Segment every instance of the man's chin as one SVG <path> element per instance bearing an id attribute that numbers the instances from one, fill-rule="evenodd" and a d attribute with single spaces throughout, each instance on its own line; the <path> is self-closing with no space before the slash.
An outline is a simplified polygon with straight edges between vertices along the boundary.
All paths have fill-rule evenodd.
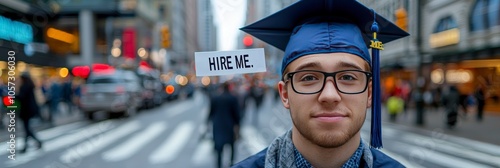
<path id="1" fill-rule="evenodd" d="M 304 135 L 306 139 L 319 146 L 325 148 L 336 148 L 346 144 L 349 139 L 350 138 L 346 135 L 348 134 L 338 132 L 334 133 L 330 132 L 324 133 L 312 132 L 307 133 L 309 134 Z"/>
<path id="2" fill-rule="evenodd" d="M 321 147 L 326 148 L 337 148 L 341 146 L 342 146 L 347 143 L 347 139 L 346 137 L 338 136 L 332 136 L 331 138 L 321 137 L 319 137 L 313 138 L 312 142 Z"/>

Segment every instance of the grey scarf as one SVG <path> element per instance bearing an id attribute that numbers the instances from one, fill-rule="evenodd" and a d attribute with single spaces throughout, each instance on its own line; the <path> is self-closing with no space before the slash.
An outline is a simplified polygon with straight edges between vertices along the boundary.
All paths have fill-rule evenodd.
<path id="1" fill-rule="evenodd" d="M 285 134 L 281 136 L 276 138 L 269 146 L 266 154 L 265 163 L 265 168 L 296 168 L 295 162 L 294 147 L 291 136 L 292 136 L 292 132 L 290 128 Z M 366 164 L 369 168 L 373 168 L 373 157 L 368 145 L 361 138 L 361 142 L 364 143 L 363 158 Z"/>

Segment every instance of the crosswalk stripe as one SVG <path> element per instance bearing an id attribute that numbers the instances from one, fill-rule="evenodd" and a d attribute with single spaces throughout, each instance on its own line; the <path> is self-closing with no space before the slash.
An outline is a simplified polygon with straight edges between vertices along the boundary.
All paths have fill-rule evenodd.
<path id="1" fill-rule="evenodd" d="M 480 152 L 489 154 L 495 156 L 499 156 L 500 158 L 500 146 L 498 145 L 483 142 L 475 140 L 465 138 L 443 133 L 443 137 L 445 137 L 447 141 L 447 142 L 451 142 L 458 145 L 462 147 L 466 146 L 476 151 L 480 151 Z M 393 129 L 397 126 L 399 131 L 409 132 L 415 130 L 414 128 L 404 125 L 390 124 L 386 124 L 394 127 L 384 127 L 384 129 L 386 128 Z M 442 131 L 435 131 L 438 133 L 442 133 Z"/>
<path id="2" fill-rule="evenodd" d="M 94 137 L 89 140 L 79 144 L 67 150 L 61 155 L 60 160 L 64 163 L 73 163 L 79 161 L 83 158 L 92 154 L 102 149 L 111 143 L 126 135 L 127 135 L 139 129 L 140 125 L 138 121 L 134 120 L 123 125 L 113 130 L 107 132 L 98 136 Z"/>
<path id="3" fill-rule="evenodd" d="M 390 157 L 396 160 L 405 166 L 405 167 L 410 168 L 423 168 L 423 166 L 417 164 L 409 161 L 403 157 L 399 155 L 384 149 L 380 149 L 380 151 L 381 151 Z"/>
<path id="4" fill-rule="evenodd" d="M 411 168 L 421 168 L 424 167 L 420 165 L 413 162 L 409 161 L 402 156 L 398 154 L 391 152 L 390 151 L 383 148 L 382 149 L 378 149 L 381 151 L 392 158 L 396 160 L 402 164 L 406 167 Z M 365 130 L 362 130 L 361 132 L 361 136 L 365 139 L 370 137 L 369 135 L 369 131 Z M 396 133 L 394 132 L 390 132 L 390 134 Z M 386 129 L 382 130 L 385 131 L 386 131 Z"/>
<path id="5" fill-rule="evenodd" d="M 44 141 L 52 139 L 66 133 L 70 130 L 80 127 L 86 123 L 82 121 L 81 122 L 77 122 L 69 124 L 59 126 L 51 128 L 35 133 L 41 141 Z M 16 146 L 20 147 L 24 146 L 24 141 L 25 141 L 24 137 L 20 137 L 16 138 Z M 7 141 L 0 143 L 0 149 L 7 149 L 8 147 Z M 0 150 L 0 155 L 4 155 L 10 152 L 7 150 Z M 17 128 L 20 129 L 22 128 Z"/>
<path id="6" fill-rule="evenodd" d="M 7 167 L 11 167 L 26 163 L 39 157 L 44 156 L 43 154 L 61 149 L 67 147 L 84 139 L 89 139 L 96 135 L 107 131 L 114 127 L 115 123 L 116 122 L 109 120 L 101 122 L 95 124 L 89 125 L 79 130 L 69 134 L 53 139 L 44 143 L 43 149 L 36 152 L 31 152 L 27 154 L 21 155 L 17 155 L 15 160 L 9 160 L 5 162 Z"/>
<path id="7" fill-rule="evenodd" d="M 167 163 L 175 159 L 176 156 L 180 151 L 187 143 L 189 139 L 189 138 L 193 133 L 194 127 L 195 129 L 194 122 L 190 121 L 185 121 L 179 125 L 164 143 L 161 144 L 158 149 L 153 152 L 151 156 L 150 154 L 149 160 L 151 164 Z"/>
<path id="8" fill-rule="evenodd" d="M 434 150 L 440 151 L 440 152 L 456 156 L 481 163 L 493 165 L 500 167 L 500 146 L 498 146 L 473 140 L 452 136 L 454 135 L 445 135 L 442 137 L 430 137 L 417 134 L 407 131 L 403 134 L 396 135 L 398 134 L 395 132 L 402 132 L 402 130 L 398 130 L 394 128 L 390 127 L 384 127 L 383 132 L 384 137 L 396 138 L 401 139 L 413 145 L 420 146 L 425 146 Z"/>
<path id="9" fill-rule="evenodd" d="M 87 123 L 88 122 L 82 121 L 78 121 L 80 122 L 77 122 L 69 124 L 59 126 L 45 130 L 41 131 L 37 133 L 38 137 L 42 140 L 48 140 L 59 136 L 71 130 L 81 127 Z"/>
<path id="10" fill-rule="evenodd" d="M 454 155 L 464 157 L 478 162 L 492 164 L 500 167 L 500 157 L 488 155 L 484 153 L 474 151 L 467 148 L 463 146 L 457 144 L 453 144 L 447 141 L 433 138 L 429 138 L 424 136 L 408 133 L 401 136 L 404 141 L 416 144 L 420 146 L 426 146 L 433 149 L 446 153 L 450 153 Z"/>
<path id="11" fill-rule="evenodd" d="M 500 146 L 482 142 L 468 139 L 460 137 L 450 136 L 448 136 L 448 139 L 452 140 L 453 142 L 458 143 L 462 145 L 466 145 L 471 147 L 479 151 L 490 154 L 495 156 L 500 157 Z"/>
<path id="12" fill-rule="evenodd" d="M 167 110 L 166 109 L 167 114 L 167 118 L 168 117 L 170 118 L 175 116 L 184 112 L 190 108 L 194 105 L 192 100 L 185 100 L 187 101 L 179 102 L 179 103 L 174 105 Z"/>
<path id="13" fill-rule="evenodd" d="M 472 167 L 477 168 L 490 167 L 484 165 L 462 159 L 444 154 L 431 150 L 428 149 L 424 147 L 419 147 L 408 145 L 404 143 L 398 142 L 394 142 L 390 145 L 393 146 L 397 149 L 403 150 L 406 152 L 411 152 L 411 157 L 417 159 L 425 160 L 430 162 L 436 164 L 440 165 L 444 167 Z"/>
<path id="14" fill-rule="evenodd" d="M 407 132 L 398 135 L 396 129 L 389 127 L 385 127 L 383 130 L 384 137 L 397 138 L 401 139 L 408 143 L 418 146 L 424 146 L 428 148 L 432 148 L 433 150 L 437 150 L 441 152 L 467 158 L 467 159 L 476 161 L 482 163 L 499 166 L 500 168 L 500 156 L 492 156 L 487 154 L 483 152 L 478 152 L 467 146 L 476 143 L 471 140 L 469 145 L 468 143 L 466 147 L 464 144 L 458 144 L 450 142 L 449 139 L 453 138 L 453 136 L 449 135 L 440 139 L 438 138 L 434 138 L 413 133 Z"/>
<path id="15" fill-rule="evenodd" d="M 201 166 L 209 164 L 211 160 L 213 160 L 214 151 L 213 149 L 214 145 L 212 140 L 202 140 L 198 145 L 193 155 L 192 160 L 193 164 L 196 166 Z"/>
<path id="16" fill-rule="evenodd" d="M 243 126 L 241 129 L 242 133 L 241 134 L 242 138 L 244 141 L 244 143 L 251 153 L 253 154 L 257 153 L 266 147 L 266 144 L 264 139 L 260 133 L 252 126 Z"/>
<path id="17" fill-rule="evenodd" d="M 125 142 L 118 146 L 106 152 L 104 152 L 102 156 L 104 160 L 111 162 L 114 162 L 123 160 L 130 157 L 131 156 L 141 148 L 139 147 L 141 147 L 149 142 L 159 135 L 160 135 L 160 133 L 166 129 L 166 125 L 165 122 L 157 122 L 153 124 L 152 124 L 142 132 L 139 133 Z"/>

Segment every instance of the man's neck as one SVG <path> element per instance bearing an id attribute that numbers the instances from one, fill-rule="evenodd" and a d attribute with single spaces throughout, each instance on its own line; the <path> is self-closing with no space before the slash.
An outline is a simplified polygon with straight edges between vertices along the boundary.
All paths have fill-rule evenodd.
<path id="1" fill-rule="evenodd" d="M 335 148 L 325 148 L 317 145 L 313 143 L 301 135 L 296 128 L 292 128 L 292 140 L 294 145 L 304 158 L 316 168 L 336 167 L 340 167 L 352 156 L 359 146 L 360 142 L 360 136 L 359 132 L 347 142 L 343 145 L 339 147 Z"/>

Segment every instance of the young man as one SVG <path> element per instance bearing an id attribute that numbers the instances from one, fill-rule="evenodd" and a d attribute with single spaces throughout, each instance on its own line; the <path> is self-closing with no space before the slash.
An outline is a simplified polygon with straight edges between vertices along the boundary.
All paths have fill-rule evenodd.
<path id="1" fill-rule="evenodd" d="M 292 129 L 274 140 L 269 147 L 239 163 L 233 167 L 320 167 L 405 167 L 398 162 L 374 148 L 382 147 L 381 139 L 380 102 L 380 92 L 378 68 L 378 50 L 383 48 L 382 43 L 391 41 L 409 35 L 356 0 L 302 0 L 270 16 L 241 29 L 242 30 L 280 49 L 285 51 L 281 69 L 282 79 L 278 84 L 281 100 L 285 108 L 289 109 L 293 125 Z M 372 108 L 372 134 L 370 146 L 361 139 L 360 131 L 366 116 L 367 108 Z M 370 43 L 372 48 L 373 60 L 368 50 Z"/>

